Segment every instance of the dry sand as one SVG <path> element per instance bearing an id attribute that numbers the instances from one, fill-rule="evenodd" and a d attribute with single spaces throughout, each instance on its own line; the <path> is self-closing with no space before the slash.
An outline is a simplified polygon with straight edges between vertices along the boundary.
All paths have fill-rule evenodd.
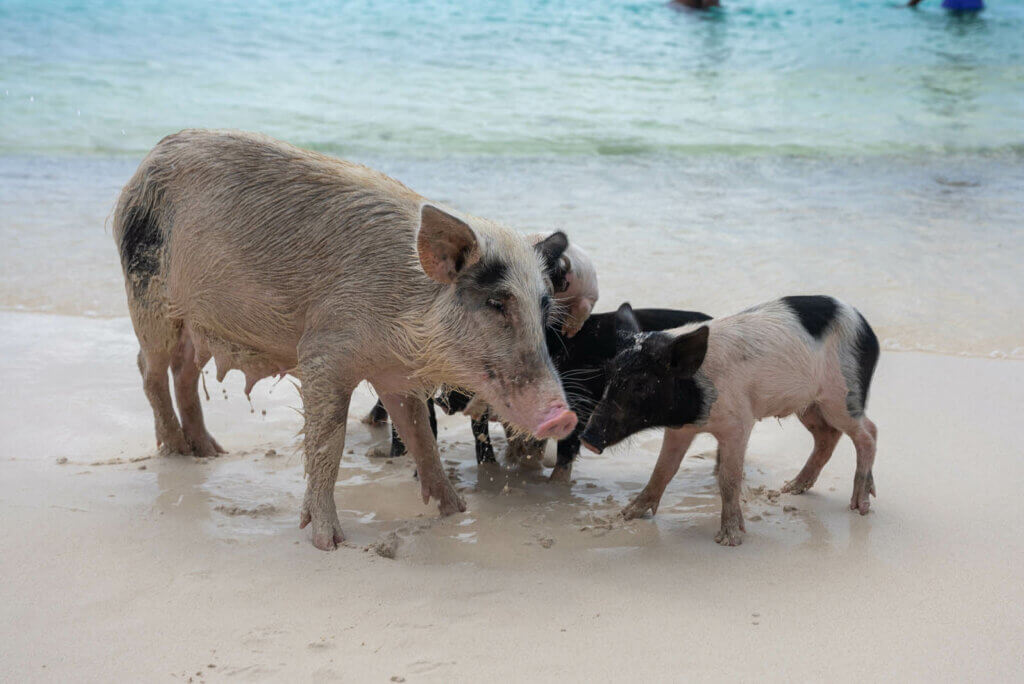
<path id="1" fill-rule="evenodd" d="M 348 543 L 333 554 L 316 551 L 296 525 L 303 483 L 298 444 L 297 393 L 289 383 L 261 382 L 249 406 L 236 373 L 221 387 L 207 375 L 209 428 L 231 454 L 208 461 L 154 454 L 151 418 L 134 365 L 135 345 L 128 322 L 2 312 L 0 319 L 0 416 L 0 678 L 10 681 L 133 681 L 310 680 L 389 681 L 758 679 L 906 680 L 1021 679 L 1024 633 L 1021 411 L 1024 407 L 1024 363 L 892 352 L 883 355 L 868 411 L 881 430 L 875 473 L 879 496 L 867 518 L 847 511 L 854 466 L 853 448 L 845 438 L 814 490 L 802 496 L 767 496 L 798 471 L 810 449 L 811 438 L 796 420 L 765 421 L 756 428 L 746 465 L 747 538 L 739 549 L 714 544 L 719 504 L 712 475 L 714 442 L 700 439 L 669 489 L 656 518 L 623 523 L 615 514 L 647 480 L 661 435 L 652 432 L 601 456 L 582 456 L 571 488 L 549 485 L 537 474 L 476 468 L 466 418 L 441 419 L 442 458 L 470 503 L 468 512 L 444 519 L 420 502 L 409 459 L 367 459 L 366 452 L 386 436 L 358 422 L 373 401 L 365 390 L 355 400 L 336 495 Z"/>

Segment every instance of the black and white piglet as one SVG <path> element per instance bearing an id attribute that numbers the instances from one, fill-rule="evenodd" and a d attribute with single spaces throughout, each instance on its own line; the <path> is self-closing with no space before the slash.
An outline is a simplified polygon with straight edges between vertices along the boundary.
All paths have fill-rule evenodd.
<path id="1" fill-rule="evenodd" d="M 667 485 L 678 470 L 687 448 L 698 433 L 711 433 L 719 442 L 718 480 L 722 499 L 721 527 L 715 541 L 729 546 L 740 545 L 745 528 L 739 501 L 745 451 L 753 425 L 758 419 L 796 414 L 814 437 L 814 448 L 802 471 L 782 489 L 795 495 L 811 488 L 844 432 L 855 442 L 857 462 L 850 508 L 866 515 L 875 489 L 872 472 L 877 436 L 876 427 L 865 415 L 867 395 L 879 354 L 878 340 L 863 316 L 850 306 L 828 296 L 795 296 L 769 302 L 731 316 L 667 332 L 644 333 L 628 303 L 618 309 L 619 346 L 602 399 L 591 415 L 581 437 L 584 445 L 597 452 L 647 428 L 666 427 L 658 462 L 647 485 L 622 512 L 628 520 L 656 510 Z"/>

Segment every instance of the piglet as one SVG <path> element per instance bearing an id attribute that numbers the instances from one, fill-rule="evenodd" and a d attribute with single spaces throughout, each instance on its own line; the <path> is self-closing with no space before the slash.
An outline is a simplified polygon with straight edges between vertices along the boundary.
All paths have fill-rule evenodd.
<path id="1" fill-rule="evenodd" d="M 856 445 L 857 462 L 850 508 L 865 516 L 869 510 L 869 495 L 876 494 L 872 472 L 877 436 L 876 426 L 865 415 L 867 395 L 879 355 L 878 340 L 863 316 L 850 306 L 828 296 L 791 296 L 756 306 L 735 315 L 666 332 L 643 333 L 628 303 L 618 309 L 619 350 L 612 362 L 607 386 L 581 437 L 584 446 L 597 453 L 646 428 L 666 427 L 660 455 L 648 484 L 622 512 L 628 520 L 656 511 L 666 486 L 678 470 L 685 453 L 697 433 L 712 433 L 719 442 L 718 480 L 722 499 L 721 528 L 715 539 L 720 545 L 739 546 L 745 529 L 740 504 L 740 490 L 746 446 L 754 423 L 765 417 L 784 417 L 795 413 L 814 437 L 814 448 L 802 471 L 781 490 L 797 495 L 811 488 L 844 432 Z"/>

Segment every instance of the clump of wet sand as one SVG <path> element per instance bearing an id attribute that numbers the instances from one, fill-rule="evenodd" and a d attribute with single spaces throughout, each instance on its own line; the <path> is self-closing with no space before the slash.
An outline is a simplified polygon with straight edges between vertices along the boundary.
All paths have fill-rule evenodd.
<path id="1" fill-rule="evenodd" d="M 376 541 L 370 547 L 376 554 L 384 558 L 391 559 L 395 559 L 397 550 L 401 540 L 395 532 L 391 531 L 383 535 Z"/>
<path id="2" fill-rule="evenodd" d="M 229 516 L 264 517 L 271 515 L 277 511 L 277 507 L 268 503 L 263 503 L 252 506 L 234 505 L 218 505 L 213 509 L 217 511 Z"/>

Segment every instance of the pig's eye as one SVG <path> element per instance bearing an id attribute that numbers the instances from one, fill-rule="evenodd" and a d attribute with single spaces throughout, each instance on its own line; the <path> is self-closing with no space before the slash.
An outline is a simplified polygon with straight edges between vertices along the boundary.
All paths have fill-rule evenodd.
<path id="1" fill-rule="evenodd" d="M 493 298 L 489 298 L 486 303 L 489 307 L 500 313 L 505 313 L 505 306 L 503 301 L 499 299 Z"/>

